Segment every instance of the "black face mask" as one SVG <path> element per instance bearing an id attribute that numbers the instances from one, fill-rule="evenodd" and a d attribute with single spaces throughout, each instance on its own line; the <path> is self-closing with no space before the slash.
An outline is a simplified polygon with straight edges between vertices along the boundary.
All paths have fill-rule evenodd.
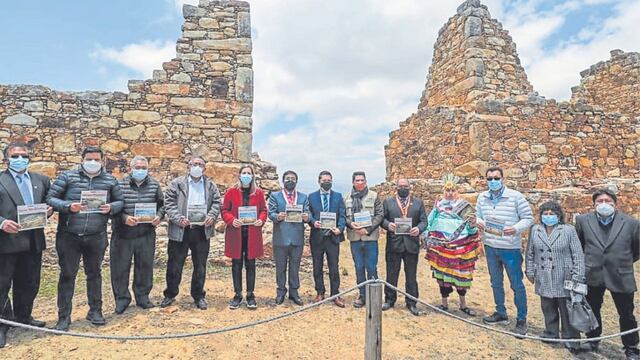
<path id="1" fill-rule="evenodd" d="M 329 191 L 332 187 L 332 182 L 324 182 L 320 184 L 320 187 L 325 191 Z"/>
<path id="2" fill-rule="evenodd" d="M 397 193 L 400 198 L 407 198 L 405 197 L 409 196 L 410 190 L 405 188 L 401 188 L 397 190 Z"/>
<path id="3" fill-rule="evenodd" d="M 284 183 L 284 187 L 289 191 L 293 191 L 295 189 L 296 185 L 296 181 L 290 180 L 286 180 Z"/>

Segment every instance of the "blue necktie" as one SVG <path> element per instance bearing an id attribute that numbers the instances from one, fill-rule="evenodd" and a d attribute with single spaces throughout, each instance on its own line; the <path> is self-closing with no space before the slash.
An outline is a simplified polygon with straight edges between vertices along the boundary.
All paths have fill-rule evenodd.
<path id="1" fill-rule="evenodd" d="M 22 174 L 17 176 L 17 178 L 19 181 L 19 190 L 22 196 L 25 205 L 29 205 L 33 204 L 33 200 L 29 187 L 28 183 L 26 181 L 26 174 Z"/>
<path id="2" fill-rule="evenodd" d="M 323 193 L 323 210 L 324 212 L 328 212 L 329 210 L 328 198 L 328 194 L 327 193 Z"/>

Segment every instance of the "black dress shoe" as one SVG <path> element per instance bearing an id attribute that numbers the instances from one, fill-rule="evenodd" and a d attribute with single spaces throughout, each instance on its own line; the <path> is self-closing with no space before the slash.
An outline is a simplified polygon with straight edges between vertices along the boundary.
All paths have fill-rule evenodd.
<path id="1" fill-rule="evenodd" d="M 55 330 L 64 331 L 68 331 L 70 326 L 71 321 L 69 317 L 68 317 L 59 318 L 59 319 L 57 323 L 54 328 Z"/>
<path id="2" fill-rule="evenodd" d="M 171 305 L 175 302 L 175 298 L 173 298 L 165 297 L 162 301 L 160 305 L 161 308 L 165 308 Z"/>
<path id="3" fill-rule="evenodd" d="M 390 309 L 394 307 L 394 303 L 390 302 L 384 302 L 382 306 L 382 310 L 385 311 Z"/>
<path id="4" fill-rule="evenodd" d="M 89 321 L 94 325 L 99 326 L 105 325 L 106 321 L 103 315 L 101 310 L 90 310 L 85 318 Z"/>
<path id="5" fill-rule="evenodd" d="M 289 299 L 297 305 L 302 306 L 303 304 L 303 303 L 302 299 L 298 296 L 290 296 Z"/>
<path id="6" fill-rule="evenodd" d="M 46 322 L 38 320 L 35 319 L 31 317 L 29 320 L 21 321 L 18 322 L 25 324 L 37 327 L 42 327 L 46 326 Z"/>
<path id="7" fill-rule="evenodd" d="M 412 315 L 416 316 L 420 316 L 420 312 L 414 303 L 413 305 L 411 305 L 407 306 L 407 308 Z"/>
<path id="8" fill-rule="evenodd" d="M 123 304 L 117 304 L 115 308 L 115 313 L 119 315 L 124 313 L 126 310 L 128 306 L 128 303 L 127 305 Z"/>
<path id="9" fill-rule="evenodd" d="M 588 352 L 597 352 L 599 347 L 599 342 L 585 342 L 587 343 L 582 343 L 579 348 L 581 351 Z"/>
<path id="10" fill-rule="evenodd" d="M 6 344 L 6 336 L 8 331 L 8 327 L 4 326 L 5 325 L 0 325 L 0 348 L 4 348 Z"/>
<path id="11" fill-rule="evenodd" d="M 283 304 L 284 300 L 284 296 L 276 296 L 275 300 L 275 304 L 278 305 L 279 305 Z"/>
<path id="12" fill-rule="evenodd" d="M 203 298 L 199 298 L 201 299 L 195 300 L 195 304 L 198 309 L 202 310 L 206 310 L 208 306 L 206 300 Z"/>
<path id="13" fill-rule="evenodd" d="M 156 305 L 149 301 L 144 302 L 138 303 L 135 305 L 143 309 L 150 309 L 155 307 Z"/>
<path id="14" fill-rule="evenodd" d="M 625 349 L 625 355 L 627 360 L 640 360 L 640 353 L 638 349 L 639 348 L 629 348 Z"/>

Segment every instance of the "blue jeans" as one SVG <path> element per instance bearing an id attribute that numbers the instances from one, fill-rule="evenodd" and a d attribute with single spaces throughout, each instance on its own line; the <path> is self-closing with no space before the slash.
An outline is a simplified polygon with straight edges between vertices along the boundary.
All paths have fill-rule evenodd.
<path id="1" fill-rule="evenodd" d="M 369 279 L 377 279 L 378 244 L 377 241 L 356 241 L 350 243 L 351 251 L 355 266 L 357 282 L 359 284 Z M 364 287 L 360 287 L 359 292 L 361 297 L 364 297 L 366 292 Z"/>
<path id="2" fill-rule="evenodd" d="M 517 309 L 517 320 L 525 320 L 527 316 L 527 305 L 526 290 L 523 282 L 522 259 L 521 251 L 518 249 L 504 249 L 494 248 L 485 245 L 485 255 L 486 255 L 492 289 L 497 312 L 502 315 L 506 315 L 504 285 L 503 269 L 505 269 L 510 282 L 511 288 L 514 293 L 514 302 Z"/>

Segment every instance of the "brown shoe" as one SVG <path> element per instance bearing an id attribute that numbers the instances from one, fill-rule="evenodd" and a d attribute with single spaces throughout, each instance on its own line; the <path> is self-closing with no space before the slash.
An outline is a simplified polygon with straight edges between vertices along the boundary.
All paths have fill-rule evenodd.
<path id="1" fill-rule="evenodd" d="M 334 304 L 339 307 L 342 308 L 346 307 L 345 306 L 345 304 L 343 300 L 339 297 L 338 297 L 334 299 Z"/>
<path id="2" fill-rule="evenodd" d="M 325 298 L 324 294 L 318 294 L 315 298 L 315 302 L 319 302 L 325 299 Z"/>

